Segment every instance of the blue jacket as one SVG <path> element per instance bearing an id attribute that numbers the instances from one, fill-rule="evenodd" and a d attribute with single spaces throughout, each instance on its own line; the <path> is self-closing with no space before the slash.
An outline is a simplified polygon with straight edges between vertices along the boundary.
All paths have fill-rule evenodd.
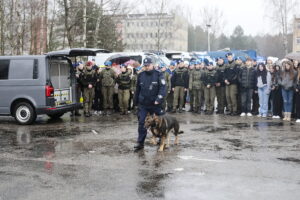
<path id="1" fill-rule="evenodd" d="M 164 75 L 158 71 L 154 70 L 148 72 L 147 71 L 141 72 L 138 76 L 136 88 L 135 101 L 136 105 L 153 106 L 156 100 L 160 105 L 163 101 L 163 99 L 166 95 L 166 82 L 164 78 Z"/>

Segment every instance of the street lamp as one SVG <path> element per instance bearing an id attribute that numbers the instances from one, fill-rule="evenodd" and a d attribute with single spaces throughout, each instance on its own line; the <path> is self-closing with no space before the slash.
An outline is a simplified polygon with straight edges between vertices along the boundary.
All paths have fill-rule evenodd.
<path id="1" fill-rule="evenodd" d="M 207 33 L 208 45 L 208 52 L 210 52 L 210 37 L 209 30 L 211 26 L 210 24 L 206 24 L 207 29 Z"/>

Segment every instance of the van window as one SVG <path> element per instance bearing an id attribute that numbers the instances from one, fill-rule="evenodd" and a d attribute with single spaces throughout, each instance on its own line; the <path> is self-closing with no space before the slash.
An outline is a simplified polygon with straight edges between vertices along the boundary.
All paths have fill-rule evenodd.
<path id="1" fill-rule="evenodd" d="M 0 80 L 4 80 L 8 79 L 9 67 L 10 60 L 0 60 Z"/>
<path id="2" fill-rule="evenodd" d="M 52 61 L 50 67 L 50 74 L 52 85 L 53 85 L 55 89 L 69 88 L 70 86 L 70 66 L 68 62 L 66 61 Z"/>
<path id="3" fill-rule="evenodd" d="M 30 60 L 11 60 L 9 74 L 9 79 L 33 79 L 34 59 Z"/>

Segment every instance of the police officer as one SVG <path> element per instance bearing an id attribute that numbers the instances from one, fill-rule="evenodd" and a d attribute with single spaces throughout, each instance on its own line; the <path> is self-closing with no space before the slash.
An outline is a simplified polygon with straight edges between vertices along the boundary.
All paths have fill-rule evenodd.
<path id="1" fill-rule="evenodd" d="M 119 104 L 121 115 L 127 115 L 128 113 L 128 107 L 130 95 L 131 79 L 131 75 L 127 68 L 127 66 L 122 66 L 121 68 L 121 72 L 118 76 L 117 78 L 118 88 L 118 96 Z"/>
<path id="2" fill-rule="evenodd" d="M 91 115 L 91 110 L 94 97 L 95 93 L 95 89 L 94 88 L 96 84 L 97 79 L 95 71 L 92 69 L 93 65 L 94 64 L 90 61 L 89 60 L 86 64 L 86 68 L 82 76 L 82 84 L 84 91 L 84 112 L 86 117 L 90 117 Z"/>
<path id="3" fill-rule="evenodd" d="M 217 63 L 217 77 L 218 75 L 216 86 L 216 93 L 218 105 L 218 109 L 217 114 L 224 114 L 224 111 L 226 99 L 225 87 L 224 72 L 225 71 L 224 60 L 222 57 L 219 57 L 216 59 Z"/>
<path id="4" fill-rule="evenodd" d="M 117 77 L 117 75 L 115 71 L 111 68 L 112 64 L 111 61 L 107 61 L 103 64 L 105 65 L 105 69 L 101 71 L 100 76 L 100 78 L 102 86 L 101 91 L 102 89 L 103 99 L 103 105 L 104 111 L 103 113 L 104 115 L 109 114 L 107 115 L 111 114 L 111 110 L 113 109 L 113 98 L 114 92 L 115 80 Z"/>
<path id="5" fill-rule="evenodd" d="M 180 112 L 181 114 L 184 103 L 184 97 L 185 93 L 188 89 L 189 80 L 188 71 L 184 66 L 184 61 L 182 60 L 180 60 L 177 68 L 172 76 L 171 81 L 172 89 L 174 93 L 173 108 L 173 113 L 176 113 L 177 106 L 179 106 L 179 114 Z M 179 102 L 178 104 L 178 99 L 180 99 Z"/>
<path id="6" fill-rule="evenodd" d="M 138 136 L 137 143 L 134 147 L 136 151 L 140 150 L 144 148 L 144 142 L 147 134 L 147 130 L 145 129 L 144 124 L 147 113 L 161 115 L 161 104 L 166 94 L 166 82 L 163 75 L 158 71 L 154 70 L 154 66 L 153 66 L 151 58 L 146 57 L 144 61 L 145 70 L 139 74 L 137 81 L 136 93 L 135 97 L 135 101 L 139 108 L 138 117 L 139 124 L 138 127 L 138 131 L 139 135 Z"/>

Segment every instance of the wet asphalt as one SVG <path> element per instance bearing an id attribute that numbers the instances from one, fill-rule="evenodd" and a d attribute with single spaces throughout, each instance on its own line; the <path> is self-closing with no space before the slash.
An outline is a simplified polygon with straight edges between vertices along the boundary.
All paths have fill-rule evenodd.
<path id="1" fill-rule="evenodd" d="M 157 146 L 150 145 L 149 134 L 143 151 L 136 153 L 132 150 L 137 137 L 137 119 L 135 115 L 123 116 L 115 114 L 108 117 L 94 116 L 90 118 L 80 117 L 70 117 L 68 113 L 58 120 L 52 120 L 42 115 L 33 126 L 18 126 L 13 118 L 0 117 L 0 200 L 18 200 L 65 199 L 79 200 L 86 199 L 90 200 L 134 199 L 200 199 L 209 200 L 224 199 L 228 200 L 245 199 L 300 200 L 300 125 L 291 122 L 253 117 L 235 117 L 219 115 L 205 116 L 186 112 L 181 114 L 173 114 L 179 121 L 184 134 L 180 135 L 178 146 L 172 145 L 163 152 L 157 152 Z M 170 142 L 174 141 L 173 135 Z"/>

